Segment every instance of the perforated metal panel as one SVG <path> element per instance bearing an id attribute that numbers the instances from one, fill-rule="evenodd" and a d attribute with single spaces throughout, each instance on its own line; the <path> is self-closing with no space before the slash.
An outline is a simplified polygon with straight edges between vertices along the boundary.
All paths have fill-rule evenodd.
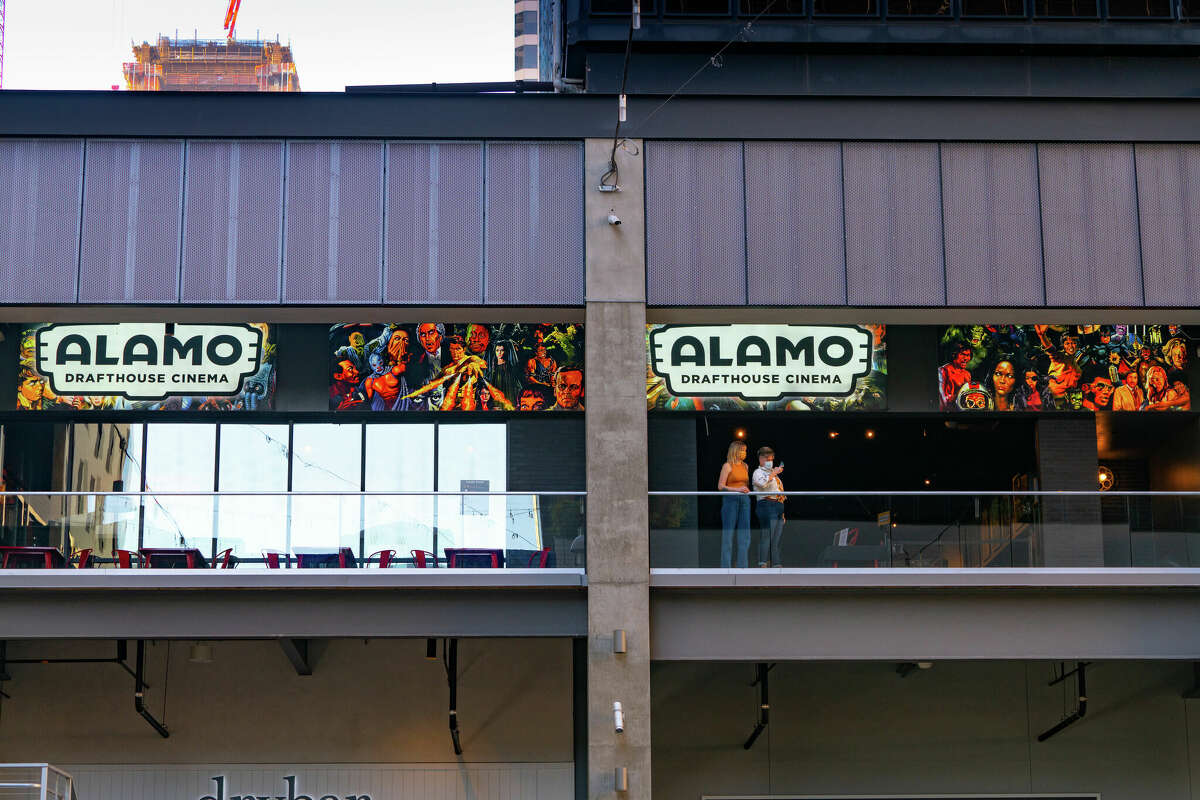
<path id="1" fill-rule="evenodd" d="M 947 303 L 953 306 L 1040 306 L 1045 303 L 1042 259 L 1036 147 L 1031 144 L 960 144 L 941 145 Z"/>
<path id="2" fill-rule="evenodd" d="M 0 303 L 34 302 L 58 303 L 75 301 L 78 258 L 80 203 L 84 145 L 81 140 L 44 141 L 0 140 L 0 288 Z"/>
<path id="3" fill-rule="evenodd" d="M 913 306 L 933 306 L 945 303 L 938 145 L 921 143 L 846 143 L 843 148 L 848 290 L 846 299 L 850 305 Z"/>
<path id="4" fill-rule="evenodd" d="M 745 143 L 748 299 L 751 304 L 778 305 L 840 305 L 845 303 L 845 248 L 840 144 L 834 143 Z"/>
<path id="5" fill-rule="evenodd" d="M 1147 145 L 1139 144 L 1135 147 L 1145 301 L 1149 306 L 1200 306 L 1200 145 Z"/>
<path id="6" fill-rule="evenodd" d="M 182 301 L 190 303 L 278 303 L 280 294 L 283 158 L 282 142 L 217 141 L 190 141 L 186 149 L 185 232 L 182 273 Z"/>
<path id="7" fill-rule="evenodd" d="M 381 301 L 383 202 L 383 143 L 325 142 L 288 142 L 286 189 L 286 240 L 284 258 L 284 301 L 290 303 L 376 303 Z"/>
<path id="8" fill-rule="evenodd" d="M 1052 306 L 1129 306 L 1142 304 L 1143 299 L 1137 223 L 1133 149 L 1129 144 L 1045 144 L 1038 145 L 1047 303 Z"/>
<path id="9" fill-rule="evenodd" d="M 390 303 L 449 303 L 478 304 L 483 302 L 483 244 L 484 238 L 483 147 L 482 143 L 393 143 L 387 146 L 387 194 L 385 272 L 385 302 Z"/>
<path id="10" fill-rule="evenodd" d="M 746 303 L 745 181 L 742 146 L 739 142 L 655 142 L 645 142 L 646 186 L 646 216 L 648 303 L 654 305 L 741 305 Z"/>
<path id="11" fill-rule="evenodd" d="M 486 215 L 485 302 L 499 304 L 546 304 L 581 305 L 584 300 L 583 201 L 582 185 L 583 151 L 581 143 L 512 143 L 488 142 L 486 152 Z"/>
<path id="12" fill-rule="evenodd" d="M 183 167 L 183 143 L 178 141 L 92 141 L 87 142 L 84 182 L 84 211 L 80 253 L 79 302 L 117 302 L 148 303 L 175 302 L 178 297 L 179 260 Z"/>

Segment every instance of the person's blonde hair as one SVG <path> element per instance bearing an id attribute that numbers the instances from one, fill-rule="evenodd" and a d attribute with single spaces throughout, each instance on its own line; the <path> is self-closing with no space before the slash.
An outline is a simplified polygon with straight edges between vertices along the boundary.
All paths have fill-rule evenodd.
<path id="1" fill-rule="evenodd" d="M 744 442 L 740 440 L 734 440 L 729 446 L 727 450 L 726 462 L 733 465 L 741 460 L 736 457 L 737 448 L 745 448 L 746 446 Z"/>

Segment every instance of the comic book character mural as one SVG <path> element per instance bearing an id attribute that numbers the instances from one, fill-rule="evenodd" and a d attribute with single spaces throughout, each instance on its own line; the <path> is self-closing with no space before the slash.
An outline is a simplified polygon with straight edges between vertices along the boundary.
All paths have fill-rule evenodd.
<path id="1" fill-rule="evenodd" d="M 679 326 L 647 325 L 646 337 L 647 357 L 646 391 L 648 409 L 654 411 L 877 411 L 887 409 L 887 353 L 885 325 L 832 326 L 855 331 L 853 351 L 833 359 L 842 364 L 852 361 L 861 362 L 861 368 L 846 382 L 789 382 L 791 378 L 815 377 L 812 373 L 821 371 L 820 357 L 830 339 L 820 335 L 834 333 L 828 328 L 801 325 L 755 326 Z M 654 335 L 669 328 L 695 328 L 698 339 L 707 343 L 718 328 L 729 327 L 745 333 L 744 349 L 735 345 L 733 350 L 707 352 L 708 363 L 698 364 L 700 353 L 689 359 L 700 372 L 722 364 L 720 358 L 728 358 L 733 375 L 710 376 L 724 380 L 719 386 L 744 386 L 770 376 L 778 390 L 767 390 L 779 396 L 764 399 L 710 389 L 711 383 L 702 383 L 693 395 L 678 389 L 673 392 L 662 372 L 663 352 L 658 353 L 659 369 L 655 369 Z M 708 376 L 695 375 L 692 379 L 708 380 Z M 765 375 L 778 370 L 779 375 Z M 786 344 L 781 353 L 780 342 Z"/>
<path id="2" fill-rule="evenodd" d="M 939 408 L 944 411 L 1141 411 L 1190 410 L 1189 352 L 1193 336 L 1181 325 L 976 325 L 947 327 L 941 333 L 937 381 Z"/>
<path id="3" fill-rule="evenodd" d="M 406 411 L 580 411 L 584 409 L 583 325 L 562 323 L 430 323 L 342 324 L 330 326 L 330 410 Z"/>
<path id="4" fill-rule="evenodd" d="M 264 323 L 224 325 L 144 323 L 82 324 L 41 323 L 25 326 L 20 332 L 16 409 L 26 411 L 54 410 L 251 411 L 272 409 L 276 387 L 276 347 L 274 327 Z M 64 391 L 64 386 L 85 390 L 79 393 Z"/>

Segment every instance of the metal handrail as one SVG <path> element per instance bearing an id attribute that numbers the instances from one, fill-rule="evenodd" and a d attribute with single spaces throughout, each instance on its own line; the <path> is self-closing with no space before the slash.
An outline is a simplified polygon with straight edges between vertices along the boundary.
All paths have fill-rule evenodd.
<path id="1" fill-rule="evenodd" d="M 970 497 L 991 496 L 1014 497 L 1043 496 L 1092 496 L 1096 497 L 1117 496 L 1160 496 L 1169 497 L 1192 496 L 1200 497 L 1200 491 L 1103 491 L 1081 490 L 1003 491 L 984 490 L 976 491 L 929 491 L 907 490 L 888 491 L 868 490 L 859 491 L 847 490 L 831 490 L 827 491 L 753 491 L 749 492 L 711 491 L 648 491 L 648 496 L 727 496 L 731 495 L 766 496 L 828 497 L 833 496 L 858 497 L 875 496 L 886 497 L 903 496 L 926 497 Z"/>
<path id="2" fill-rule="evenodd" d="M 430 496 L 434 497 L 485 496 L 587 496 L 587 491 L 514 491 L 492 492 L 436 491 L 251 491 L 232 490 L 210 491 L 142 491 L 136 492 L 72 491 L 48 491 L 26 490 L 0 492 L 0 497 L 150 497 L 177 496 L 210 496 L 215 497 L 248 496 L 286 497 L 299 496 L 351 496 L 355 497 L 386 496 Z"/>

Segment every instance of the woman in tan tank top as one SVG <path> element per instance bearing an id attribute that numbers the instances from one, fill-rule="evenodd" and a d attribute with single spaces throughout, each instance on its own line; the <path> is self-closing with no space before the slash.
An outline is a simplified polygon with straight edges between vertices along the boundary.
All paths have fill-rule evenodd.
<path id="1" fill-rule="evenodd" d="M 719 475 L 717 490 L 731 493 L 723 498 L 721 511 L 722 527 L 721 568 L 730 568 L 733 564 L 733 548 L 736 533 L 736 567 L 748 568 L 748 552 L 750 541 L 750 489 L 748 468 L 744 460 L 748 451 L 744 442 L 735 440 L 728 447 L 726 460 Z"/>

